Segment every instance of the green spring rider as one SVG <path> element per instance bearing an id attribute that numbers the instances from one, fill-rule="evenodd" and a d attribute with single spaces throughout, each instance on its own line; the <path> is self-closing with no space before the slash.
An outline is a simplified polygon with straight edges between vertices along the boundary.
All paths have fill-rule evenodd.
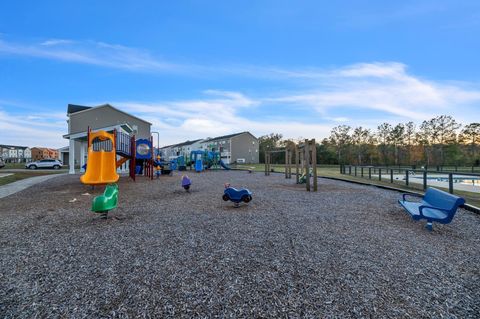
<path id="1" fill-rule="evenodd" d="M 92 202 L 92 211 L 101 214 L 102 218 L 107 218 L 108 211 L 109 211 L 117 207 L 118 201 L 118 195 L 119 189 L 117 184 L 108 184 L 105 189 L 104 194 L 95 197 Z"/>

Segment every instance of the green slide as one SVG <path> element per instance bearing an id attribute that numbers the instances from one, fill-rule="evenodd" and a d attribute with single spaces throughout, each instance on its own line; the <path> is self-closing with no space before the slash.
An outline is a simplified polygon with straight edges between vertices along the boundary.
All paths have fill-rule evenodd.
<path id="1" fill-rule="evenodd" d="M 117 184 L 110 184 L 106 186 L 103 196 L 102 194 L 94 198 L 92 202 L 92 212 L 102 213 L 106 217 L 109 210 L 111 210 L 117 207 L 118 197 L 118 192 L 119 192 Z"/>

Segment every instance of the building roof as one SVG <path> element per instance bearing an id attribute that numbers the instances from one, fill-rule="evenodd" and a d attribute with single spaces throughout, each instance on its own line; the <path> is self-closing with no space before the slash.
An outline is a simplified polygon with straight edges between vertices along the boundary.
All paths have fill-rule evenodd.
<path id="1" fill-rule="evenodd" d="M 57 150 L 55 149 L 44 147 L 33 147 L 32 150 L 34 149 L 44 151 L 53 152 L 57 152 Z"/>
<path id="2" fill-rule="evenodd" d="M 12 148 L 16 149 L 20 149 L 24 150 L 30 147 L 24 146 L 8 145 L 6 145 L 0 144 L 0 148 L 12 149 Z"/>
<path id="3" fill-rule="evenodd" d="M 173 147 L 177 147 L 191 145 L 197 142 L 202 140 L 203 139 L 198 139 L 196 140 L 191 141 L 187 140 L 187 141 L 176 144 L 169 145 L 165 146 L 164 145 L 161 149 Z"/>
<path id="4" fill-rule="evenodd" d="M 126 112 L 119 109 L 107 103 L 102 105 L 91 107 L 82 106 L 74 105 L 75 107 L 79 107 L 84 109 L 80 109 L 73 113 L 68 113 L 69 114 L 73 114 L 91 111 L 92 110 L 94 110 L 105 107 L 108 107 L 116 111 L 127 115 L 138 120 L 148 124 L 151 125 L 152 125 L 152 123 Z M 69 104 L 67 109 L 67 113 L 68 111 L 69 109 L 72 104 Z"/>
<path id="5" fill-rule="evenodd" d="M 77 105 L 73 104 L 68 104 L 67 110 L 67 114 L 72 114 L 81 111 L 86 110 L 91 108 L 93 107 Z"/>
<path id="6" fill-rule="evenodd" d="M 250 132 L 246 131 L 242 132 L 226 135 L 210 138 L 207 139 L 203 142 L 210 142 L 223 139 L 229 139 L 239 135 L 245 134 L 246 133 L 252 135 L 254 137 Z"/>

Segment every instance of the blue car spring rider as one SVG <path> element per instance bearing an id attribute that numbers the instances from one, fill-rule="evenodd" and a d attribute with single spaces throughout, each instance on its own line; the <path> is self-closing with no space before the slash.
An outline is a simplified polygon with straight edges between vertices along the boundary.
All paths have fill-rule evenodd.
<path id="1" fill-rule="evenodd" d="M 231 185 L 229 184 L 225 184 L 225 189 L 222 198 L 225 201 L 231 201 L 234 203 L 234 207 L 239 207 L 239 203 L 242 202 L 249 203 L 252 199 L 252 192 L 245 188 L 241 189 L 237 189 L 229 186 Z"/>

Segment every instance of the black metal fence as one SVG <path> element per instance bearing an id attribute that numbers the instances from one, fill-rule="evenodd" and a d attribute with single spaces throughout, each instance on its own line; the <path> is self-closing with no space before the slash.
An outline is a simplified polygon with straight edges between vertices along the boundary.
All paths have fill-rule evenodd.
<path id="1" fill-rule="evenodd" d="M 447 190 L 451 193 L 458 193 L 470 195 L 476 200 L 480 200 L 480 174 L 467 172 L 458 170 L 454 171 L 440 169 L 436 170 L 418 169 L 414 169 L 406 167 L 386 167 L 370 166 L 340 165 L 340 174 L 386 183 L 395 184 L 410 188 L 425 190 L 430 186 Z"/>

